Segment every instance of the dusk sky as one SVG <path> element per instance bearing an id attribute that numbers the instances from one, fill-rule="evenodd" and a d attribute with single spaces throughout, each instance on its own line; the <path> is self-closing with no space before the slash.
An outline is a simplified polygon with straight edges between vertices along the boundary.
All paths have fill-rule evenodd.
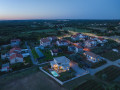
<path id="1" fill-rule="evenodd" d="M 19 19 L 120 19 L 120 0 L 0 0 L 0 20 L 4 20 Z"/>

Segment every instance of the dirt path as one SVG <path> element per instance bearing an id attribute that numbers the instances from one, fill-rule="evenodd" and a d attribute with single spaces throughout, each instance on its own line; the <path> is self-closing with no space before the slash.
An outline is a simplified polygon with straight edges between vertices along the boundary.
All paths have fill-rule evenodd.
<path id="1" fill-rule="evenodd" d="M 48 77 L 46 76 L 41 72 L 37 72 L 37 73 L 32 74 L 23 78 L 17 79 L 18 80 L 13 80 L 9 82 L 5 81 L 7 82 L 3 84 L 0 83 L 1 84 L 0 87 L 2 87 L 1 90 L 9 90 L 7 89 L 12 90 L 67 90 L 65 88 L 59 85 Z M 1 80 L 0 82 L 2 82 Z"/>

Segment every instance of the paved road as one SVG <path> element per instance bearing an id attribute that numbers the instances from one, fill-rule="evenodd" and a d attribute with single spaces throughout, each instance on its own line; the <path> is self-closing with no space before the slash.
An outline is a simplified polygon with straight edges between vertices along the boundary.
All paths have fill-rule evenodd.
<path id="1" fill-rule="evenodd" d="M 78 76 L 81 75 L 85 73 L 89 73 L 83 69 L 80 68 L 77 63 L 73 62 L 70 62 L 71 68 L 77 73 L 74 75 Z"/>
<path id="2" fill-rule="evenodd" d="M 103 59 L 107 61 L 107 63 L 106 64 L 94 69 L 89 68 L 87 69 L 91 75 L 93 75 L 98 72 L 104 69 L 109 66 L 114 65 L 120 67 L 119 62 L 120 64 L 120 59 L 115 61 L 111 61 L 107 59 L 102 57 Z"/>
<path id="3" fill-rule="evenodd" d="M 36 62 L 33 56 L 30 48 L 27 43 L 26 41 L 25 44 L 27 48 L 31 58 L 33 64 L 36 65 L 38 64 L 37 60 Z"/>

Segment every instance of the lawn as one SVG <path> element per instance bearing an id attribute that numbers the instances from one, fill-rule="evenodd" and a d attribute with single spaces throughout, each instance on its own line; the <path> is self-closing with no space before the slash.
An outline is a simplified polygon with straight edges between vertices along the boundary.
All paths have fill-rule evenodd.
<path id="1" fill-rule="evenodd" d="M 116 52 L 112 51 L 108 51 L 110 52 L 103 53 L 101 56 L 110 60 L 113 61 L 120 59 L 120 54 Z"/>
<path id="2" fill-rule="evenodd" d="M 76 90 L 105 90 L 103 86 L 104 85 L 102 85 L 99 83 L 93 80 L 89 80 L 84 83 L 80 85 L 73 89 Z"/>
<path id="3" fill-rule="evenodd" d="M 36 52 L 35 49 L 32 49 L 32 53 L 34 58 L 36 59 L 40 57 L 39 56 Z"/>
<path id="4" fill-rule="evenodd" d="M 30 56 L 28 56 L 24 58 L 24 62 L 27 64 L 33 65 L 32 61 L 31 60 Z"/>
<path id="5" fill-rule="evenodd" d="M 120 68 L 116 66 L 112 66 L 114 65 L 110 66 L 96 73 L 95 75 L 99 78 L 106 81 L 110 82 L 114 80 L 118 77 L 120 76 Z"/>
<path id="6" fill-rule="evenodd" d="M 92 68 L 96 68 L 101 66 L 107 63 L 105 62 L 107 61 L 102 60 L 104 61 L 100 61 L 96 63 L 92 63 L 91 69 Z"/>
<path id="7" fill-rule="evenodd" d="M 46 76 L 43 72 L 39 71 L 37 67 L 37 70 L 33 68 L 34 69 L 27 70 L 23 72 L 19 73 L 15 73 L 7 77 L 3 78 L 0 79 L 0 90 L 7 90 L 9 87 L 9 90 L 66 90 L 66 89 L 55 82 L 50 78 Z"/>
<path id="8" fill-rule="evenodd" d="M 50 51 L 48 50 L 43 50 L 39 49 L 44 55 L 45 57 L 39 60 L 40 63 L 44 62 L 51 61 L 53 60 L 53 56 L 52 56 Z"/>

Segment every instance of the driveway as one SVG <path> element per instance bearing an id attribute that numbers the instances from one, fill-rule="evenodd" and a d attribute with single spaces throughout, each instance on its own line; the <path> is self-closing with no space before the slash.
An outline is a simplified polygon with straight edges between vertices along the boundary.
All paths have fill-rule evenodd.
<path id="1" fill-rule="evenodd" d="M 109 66 L 114 65 L 118 67 L 120 67 L 120 63 L 119 65 L 120 61 L 120 59 L 115 61 L 111 61 L 107 59 L 102 57 L 102 59 L 106 60 L 108 62 L 106 64 L 94 69 L 89 68 L 87 69 L 91 75 L 93 75 L 98 72 L 108 67 Z"/>
<path id="2" fill-rule="evenodd" d="M 78 66 L 78 64 L 72 61 L 70 63 L 71 68 L 77 73 L 74 75 L 79 76 L 86 73 L 87 72 L 88 74 L 88 72 Z"/>
<path id="3" fill-rule="evenodd" d="M 36 65 L 37 63 L 34 58 L 32 54 L 31 50 L 26 41 L 25 44 L 27 48 L 31 58 L 33 64 Z"/>
<path id="4" fill-rule="evenodd" d="M 43 54 L 41 51 L 40 51 L 38 47 L 35 47 L 35 50 L 37 54 L 38 54 L 40 58 L 45 56 Z"/>

